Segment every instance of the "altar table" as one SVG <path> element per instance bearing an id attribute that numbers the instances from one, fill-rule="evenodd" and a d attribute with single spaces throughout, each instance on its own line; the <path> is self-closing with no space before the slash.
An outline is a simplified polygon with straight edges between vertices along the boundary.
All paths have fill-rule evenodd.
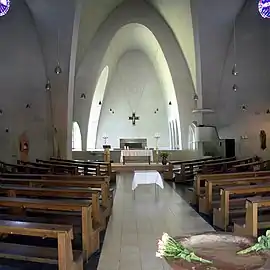
<path id="1" fill-rule="evenodd" d="M 157 184 L 160 188 L 164 189 L 163 179 L 162 178 L 159 172 L 154 170 L 148 170 L 144 171 L 140 170 L 142 171 L 135 171 L 132 183 L 132 188 L 134 197 L 135 199 L 135 189 L 136 189 L 138 185 L 145 185 L 154 184 L 155 186 L 155 198 L 156 196 L 156 190 Z"/>
<path id="2" fill-rule="evenodd" d="M 148 163 L 151 164 L 149 163 L 153 162 L 153 151 L 151 150 L 146 150 L 142 149 L 140 150 L 121 150 L 120 162 L 124 164 L 125 164 L 126 160 L 126 157 L 148 157 Z"/>

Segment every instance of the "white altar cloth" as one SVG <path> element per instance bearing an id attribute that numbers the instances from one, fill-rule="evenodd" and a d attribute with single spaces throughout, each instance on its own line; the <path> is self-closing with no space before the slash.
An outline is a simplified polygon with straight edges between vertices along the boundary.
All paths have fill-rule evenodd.
<path id="1" fill-rule="evenodd" d="M 123 162 L 123 158 L 124 156 L 127 157 L 141 157 L 146 156 L 144 157 L 150 156 L 150 161 L 153 162 L 153 152 L 152 150 L 148 150 L 144 149 L 135 150 L 131 149 L 133 150 L 121 150 L 120 162 L 122 163 Z"/>
<path id="2" fill-rule="evenodd" d="M 144 171 L 135 171 L 132 183 L 132 190 L 134 190 L 136 189 L 138 185 L 142 185 L 153 184 L 157 185 L 161 188 L 164 189 L 163 179 L 162 178 L 159 172 L 154 170 L 148 170 Z"/>

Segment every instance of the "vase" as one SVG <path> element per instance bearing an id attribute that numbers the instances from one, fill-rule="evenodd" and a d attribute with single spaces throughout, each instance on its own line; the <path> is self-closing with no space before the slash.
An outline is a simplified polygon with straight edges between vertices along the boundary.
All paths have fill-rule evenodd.
<path id="1" fill-rule="evenodd" d="M 167 161 L 168 163 L 167 158 L 163 157 L 162 159 L 162 163 L 163 165 L 167 165 Z"/>
<path id="2" fill-rule="evenodd" d="M 250 253 L 245 255 L 238 255 L 237 252 L 253 245 L 258 240 L 254 238 L 238 236 L 227 233 L 207 233 L 203 234 L 199 234 L 190 236 L 176 238 L 182 245 L 191 250 L 198 256 L 204 259 L 212 261 L 212 264 L 205 264 L 194 262 L 189 262 L 182 259 L 172 260 L 166 260 L 167 262 L 173 270 L 191 270 L 189 269 L 204 270 L 212 269 L 219 270 L 265 270 L 270 269 L 270 261 L 269 252 Z"/>

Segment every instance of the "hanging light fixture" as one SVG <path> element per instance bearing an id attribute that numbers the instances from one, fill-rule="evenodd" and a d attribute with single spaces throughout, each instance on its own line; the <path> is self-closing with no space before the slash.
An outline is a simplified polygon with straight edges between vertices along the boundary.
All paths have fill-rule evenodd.
<path id="1" fill-rule="evenodd" d="M 194 93 L 193 99 L 196 101 L 198 101 L 199 98 L 198 97 L 197 93 Z"/>
<path id="2" fill-rule="evenodd" d="M 60 55 L 60 45 L 59 32 L 59 28 L 58 26 L 57 37 L 57 64 L 54 70 L 54 72 L 58 75 L 62 73 L 62 69 L 61 69 L 59 57 Z"/>
<path id="3" fill-rule="evenodd" d="M 55 70 L 54 70 L 57 75 L 61 74 L 62 72 L 62 70 L 60 66 L 60 64 L 58 61 L 56 68 L 55 66 Z"/>
<path id="4" fill-rule="evenodd" d="M 51 84 L 49 79 L 48 78 L 46 85 L 45 84 L 45 89 L 49 91 L 51 88 Z"/>
<path id="5" fill-rule="evenodd" d="M 236 60 L 237 55 L 236 46 L 236 18 L 234 19 L 233 32 L 233 43 L 234 59 L 234 64 L 232 70 L 232 74 L 233 76 L 237 76 L 238 74 Z"/>
<path id="6" fill-rule="evenodd" d="M 239 89 L 237 85 L 235 83 L 232 88 L 235 93 L 238 89 Z"/>

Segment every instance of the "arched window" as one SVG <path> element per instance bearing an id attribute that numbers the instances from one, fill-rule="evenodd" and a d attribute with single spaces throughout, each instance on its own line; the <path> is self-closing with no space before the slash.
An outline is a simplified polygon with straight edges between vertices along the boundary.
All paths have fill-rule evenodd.
<path id="1" fill-rule="evenodd" d="M 175 124 L 173 120 L 172 123 L 172 139 L 173 139 L 172 143 L 173 141 L 172 145 L 172 149 L 175 149 L 176 147 L 176 138 L 175 134 L 176 136 L 175 129 Z"/>
<path id="2" fill-rule="evenodd" d="M 170 141 L 170 148 L 173 149 L 173 137 L 172 128 L 172 124 L 173 123 L 169 122 L 169 127 Z"/>
<path id="3" fill-rule="evenodd" d="M 87 150 L 90 150 L 95 149 L 96 145 L 97 130 L 98 128 L 99 121 L 102 105 L 101 106 L 103 99 L 108 80 L 109 74 L 109 67 L 105 66 L 101 73 L 97 83 L 93 98 L 91 107 L 90 112 L 88 127 L 87 144 Z"/>
<path id="4" fill-rule="evenodd" d="M 176 149 L 180 149 L 179 133 L 178 128 L 178 123 L 176 119 L 175 122 L 175 129 L 176 135 L 175 133 L 176 137 Z"/>
<path id="5" fill-rule="evenodd" d="M 195 129 L 195 125 L 193 124 L 189 126 L 189 149 L 192 150 L 196 150 L 196 142 Z"/>
<path id="6" fill-rule="evenodd" d="M 82 151 L 82 139 L 81 135 L 80 128 L 77 122 L 73 122 L 72 135 L 72 151 Z"/>

